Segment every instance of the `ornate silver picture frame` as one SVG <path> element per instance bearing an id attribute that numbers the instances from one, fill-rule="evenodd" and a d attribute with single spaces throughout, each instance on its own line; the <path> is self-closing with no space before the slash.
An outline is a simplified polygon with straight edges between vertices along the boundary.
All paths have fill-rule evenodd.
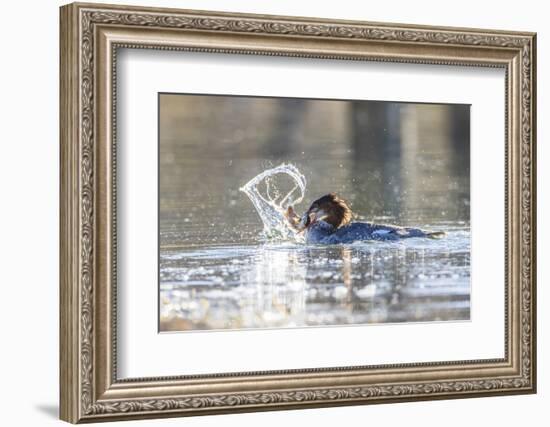
<path id="1" fill-rule="evenodd" d="M 60 418 L 71 423 L 254 411 L 486 396 L 490 395 L 532 393 L 536 392 L 536 131 L 535 127 L 536 37 L 533 33 L 344 21 L 76 3 L 61 7 L 60 120 L 61 149 L 60 290 Z M 505 171 L 503 178 L 505 185 L 505 253 L 501 254 L 505 261 L 504 358 L 420 363 L 347 366 L 164 377 L 120 379 L 117 373 L 117 260 L 117 239 L 116 62 L 120 49 L 143 49 L 308 58 L 323 60 L 364 61 L 501 68 L 505 73 Z"/>

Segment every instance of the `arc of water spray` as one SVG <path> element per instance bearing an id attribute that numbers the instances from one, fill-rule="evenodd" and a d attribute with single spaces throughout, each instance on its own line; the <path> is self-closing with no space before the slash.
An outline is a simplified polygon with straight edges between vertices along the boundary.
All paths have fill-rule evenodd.
<path id="1" fill-rule="evenodd" d="M 293 165 L 284 163 L 276 167 L 264 171 L 257 175 L 240 188 L 250 199 L 257 211 L 264 225 L 264 232 L 269 235 L 275 232 L 287 236 L 294 233 L 288 224 L 284 217 L 284 211 L 290 206 L 301 202 L 305 196 L 306 184 L 305 176 Z M 279 195 L 271 196 L 271 179 L 269 178 L 279 174 L 285 174 L 291 177 L 295 184 L 291 190 L 279 200 Z M 265 181 L 266 185 L 266 192 L 265 196 L 259 191 L 258 186 Z M 293 198 L 298 189 L 300 193 L 297 198 Z"/>

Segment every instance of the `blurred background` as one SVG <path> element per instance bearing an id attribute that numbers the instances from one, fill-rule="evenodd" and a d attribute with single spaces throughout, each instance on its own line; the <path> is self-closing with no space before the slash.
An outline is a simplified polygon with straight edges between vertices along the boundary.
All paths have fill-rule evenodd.
<path id="1" fill-rule="evenodd" d="M 160 232 L 161 330 L 209 329 L 300 326 L 379 322 L 469 319 L 470 105 L 416 104 L 412 103 L 172 94 L 159 94 L 160 170 Z M 349 201 L 360 219 L 445 230 L 451 232 L 443 242 L 381 246 L 368 244 L 345 251 L 333 248 L 272 247 L 261 240 L 262 223 L 251 203 L 239 188 L 259 172 L 287 161 L 297 166 L 308 180 L 305 200 L 295 208 L 300 214 L 317 198 L 333 190 Z"/>

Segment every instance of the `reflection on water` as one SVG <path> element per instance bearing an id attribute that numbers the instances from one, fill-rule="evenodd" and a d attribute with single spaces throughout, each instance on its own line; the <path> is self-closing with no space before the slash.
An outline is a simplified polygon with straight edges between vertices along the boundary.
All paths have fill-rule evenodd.
<path id="1" fill-rule="evenodd" d="M 288 327 L 419 321 L 466 320 L 470 315 L 469 131 L 469 107 L 461 106 L 364 102 L 317 101 L 177 95 L 160 96 L 160 331 Z M 295 163 L 308 180 L 305 198 L 296 208 L 301 214 L 312 200 L 333 190 L 350 200 L 358 218 L 449 232 L 443 240 L 411 239 L 395 243 L 369 242 L 338 246 L 310 246 L 289 242 L 266 241 L 261 235 L 263 225 L 251 203 L 239 188 L 258 172 L 282 162 Z"/>
<path id="2" fill-rule="evenodd" d="M 166 320 L 166 329 L 186 330 L 193 329 L 256 328 L 438 320 L 469 318 L 469 248 L 467 232 L 452 230 L 447 240 L 424 243 L 419 239 L 395 243 L 367 243 L 338 247 L 305 247 L 297 245 L 271 244 L 248 246 L 225 246 L 163 252 L 161 316 Z"/>

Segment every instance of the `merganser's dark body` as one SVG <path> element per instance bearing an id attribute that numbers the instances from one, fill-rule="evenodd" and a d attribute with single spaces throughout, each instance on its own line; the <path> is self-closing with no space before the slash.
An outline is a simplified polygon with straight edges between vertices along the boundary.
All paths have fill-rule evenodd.
<path id="1" fill-rule="evenodd" d="M 339 244 L 352 243 L 358 241 L 394 241 L 412 237 L 429 238 L 440 238 L 444 236 L 444 232 L 437 232 L 427 231 L 416 228 L 377 224 L 366 222 L 351 222 L 352 212 L 347 202 L 335 194 L 331 193 L 313 202 L 308 210 L 300 219 L 290 207 L 287 212 L 287 219 L 296 230 L 305 232 L 305 239 L 307 244 Z"/>

